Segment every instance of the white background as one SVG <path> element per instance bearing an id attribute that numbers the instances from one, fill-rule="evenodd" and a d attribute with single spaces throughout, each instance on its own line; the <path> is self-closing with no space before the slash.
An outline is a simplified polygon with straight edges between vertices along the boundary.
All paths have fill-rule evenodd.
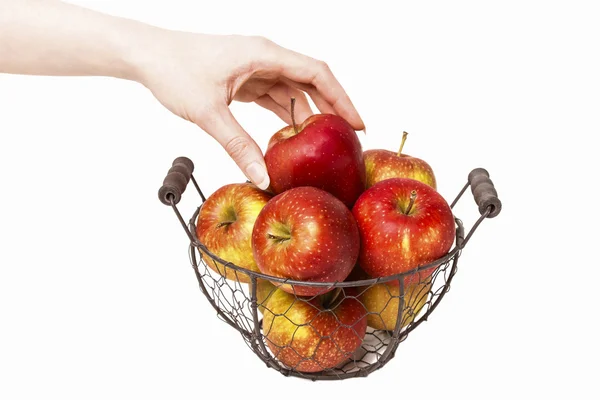
<path id="1" fill-rule="evenodd" d="M 219 320 L 199 290 L 187 259 L 187 239 L 171 210 L 158 202 L 156 193 L 173 158 L 185 154 L 195 161 L 198 181 L 208 194 L 224 183 L 245 179 L 225 153 L 206 133 L 167 112 L 141 85 L 105 78 L 0 77 L 0 399 L 50 398 L 73 399 L 199 399 L 210 395 L 240 398 L 517 398 L 550 396 L 597 399 L 598 321 L 598 154 L 594 145 L 600 133 L 600 64 L 598 60 L 599 15 L 592 2 L 443 2 L 223 1 L 97 1 L 78 4 L 170 28 L 203 32 L 263 35 L 282 45 L 327 61 L 350 95 L 366 123 L 369 134 L 361 136 L 364 148 L 396 148 L 403 129 L 411 133 L 404 151 L 427 160 L 436 171 L 440 192 L 451 201 L 474 166 L 489 169 L 505 207 L 499 217 L 485 222 L 465 250 L 451 291 L 428 321 L 411 334 L 388 365 L 365 379 L 317 383 L 284 377 L 266 367 L 247 348 L 239 334 Z M 264 149 L 269 137 L 283 125 L 275 116 L 254 105 L 233 104 L 234 114 Z M 467 196 L 455 210 L 468 226 L 478 217 L 473 200 Z M 187 218 L 199 200 L 190 190 L 180 205 Z"/>

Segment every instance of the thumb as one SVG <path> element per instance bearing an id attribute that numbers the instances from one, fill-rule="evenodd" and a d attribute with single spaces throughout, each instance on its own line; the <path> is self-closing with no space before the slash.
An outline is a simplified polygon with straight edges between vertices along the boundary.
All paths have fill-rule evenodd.
<path id="1" fill-rule="evenodd" d="M 212 110 L 211 115 L 206 118 L 202 118 L 195 123 L 218 141 L 250 181 L 252 181 L 259 188 L 264 190 L 269 187 L 270 181 L 266 168 L 262 152 L 256 143 L 240 125 L 233 115 L 228 106 L 223 106 Z"/>

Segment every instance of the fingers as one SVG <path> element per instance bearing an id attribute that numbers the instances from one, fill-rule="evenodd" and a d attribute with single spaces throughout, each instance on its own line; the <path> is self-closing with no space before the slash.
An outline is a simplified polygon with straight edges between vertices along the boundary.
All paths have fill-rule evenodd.
<path id="1" fill-rule="evenodd" d="M 332 105 L 327 102 L 319 93 L 313 85 L 303 84 L 289 80 L 284 78 L 284 79 L 289 85 L 294 87 L 309 94 L 314 103 L 321 113 L 328 114 L 337 114 Z"/>
<path id="2" fill-rule="evenodd" d="M 274 113 L 281 119 L 288 124 L 292 123 L 289 111 L 285 108 L 277 103 L 267 94 L 260 97 L 255 100 L 255 103 L 264 108 Z"/>
<path id="3" fill-rule="evenodd" d="M 279 82 L 271 88 L 267 94 L 279 105 L 286 110 L 288 117 L 285 121 L 291 124 L 291 118 L 289 117 L 291 113 L 291 100 L 292 96 L 296 101 L 294 109 L 295 119 L 297 123 L 301 123 L 313 114 L 305 94 L 301 91 L 282 82 Z"/>
<path id="4" fill-rule="evenodd" d="M 323 108 L 331 107 L 338 115 L 347 120 L 354 129 L 359 130 L 363 130 L 365 126 L 360 116 L 343 88 L 325 63 L 278 46 L 275 56 L 282 69 L 282 75 L 290 80 L 299 84 L 309 85 L 304 87 L 315 103 L 319 102 Z M 309 86 L 313 86 L 316 90 L 311 91 Z"/>
<path id="5" fill-rule="evenodd" d="M 232 114 L 227 106 L 223 105 L 213 109 L 208 109 L 202 112 L 194 122 L 218 141 L 236 163 L 250 181 L 263 190 L 269 187 L 270 182 L 264 161 L 262 152 L 257 144 L 239 124 Z"/>
<path id="6" fill-rule="evenodd" d="M 291 98 L 295 98 L 296 102 L 294 110 L 296 123 L 301 123 L 313 114 L 312 110 L 305 95 L 302 91 L 288 85 L 282 82 L 278 82 L 264 95 L 255 100 L 258 105 L 273 112 L 286 123 L 292 125 L 291 112 Z"/>

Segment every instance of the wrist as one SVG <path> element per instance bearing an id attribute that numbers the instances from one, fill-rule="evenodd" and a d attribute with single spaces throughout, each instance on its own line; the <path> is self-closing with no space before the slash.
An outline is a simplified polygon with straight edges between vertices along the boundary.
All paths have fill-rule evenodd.
<path id="1" fill-rule="evenodd" d="M 114 77 L 133 81 L 144 84 L 148 67 L 156 57 L 155 55 L 157 42 L 164 30 L 160 28 L 135 21 L 127 20 L 122 20 L 118 28 L 114 30 L 115 34 L 113 40 L 117 49 L 117 60 L 113 73 Z"/>

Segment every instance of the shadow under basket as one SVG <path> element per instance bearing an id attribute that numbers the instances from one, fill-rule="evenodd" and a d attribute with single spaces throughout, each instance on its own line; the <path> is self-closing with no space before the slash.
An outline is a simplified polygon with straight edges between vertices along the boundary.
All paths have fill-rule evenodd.
<path id="1" fill-rule="evenodd" d="M 348 281 L 323 283 L 305 282 L 279 278 L 241 268 L 212 254 L 197 238 L 195 222 L 202 206 L 198 207 L 187 224 L 176 206 L 191 179 L 203 203 L 206 199 L 192 174 L 194 169 L 192 161 L 184 157 L 175 159 L 159 191 L 160 201 L 172 207 L 190 241 L 190 260 L 201 290 L 221 319 L 239 332 L 248 346 L 266 365 L 286 375 L 315 380 L 334 380 L 366 376 L 388 363 L 394 356 L 398 345 L 407 338 L 408 334 L 429 318 L 450 288 L 462 251 L 474 232 L 483 220 L 497 216 L 502 206 L 488 172 L 481 168 L 474 169 L 468 176 L 467 182 L 451 205 L 452 209 L 470 186 L 481 215 L 466 235 L 461 220 L 455 217 L 456 229 L 455 241 L 450 251 L 442 258 L 404 273 L 386 277 L 364 279 L 365 275 L 355 269 Z M 301 286 L 313 288 L 318 294 L 311 297 L 296 296 L 294 289 Z M 238 279 L 224 279 L 226 269 L 227 275 Z"/>

